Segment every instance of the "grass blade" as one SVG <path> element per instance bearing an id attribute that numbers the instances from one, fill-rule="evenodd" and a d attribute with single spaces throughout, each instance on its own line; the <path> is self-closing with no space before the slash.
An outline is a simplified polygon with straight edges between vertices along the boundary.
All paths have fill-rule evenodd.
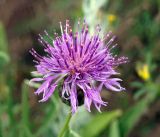
<path id="1" fill-rule="evenodd" d="M 106 112 L 105 112 L 101 114 L 99 114 L 95 116 L 94 117 L 81 131 L 83 137 L 94 137 L 96 136 L 108 126 L 112 120 L 113 120 L 118 117 L 122 114 L 121 110 L 114 110 L 116 111 Z"/>

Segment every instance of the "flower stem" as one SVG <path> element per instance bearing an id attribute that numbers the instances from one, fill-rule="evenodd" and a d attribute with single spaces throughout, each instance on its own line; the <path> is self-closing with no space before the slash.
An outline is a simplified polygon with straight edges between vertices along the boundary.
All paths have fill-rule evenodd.
<path id="1" fill-rule="evenodd" d="M 66 121 L 63 127 L 60 132 L 59 136 L 57 137 L 63 137 L 65 133 L 68 129 L 69 127 L 69 123 L 71 119 L 72 114 L 70 113 L 72 112 L 70 112 L 67 117 L 66 120 Z"/>

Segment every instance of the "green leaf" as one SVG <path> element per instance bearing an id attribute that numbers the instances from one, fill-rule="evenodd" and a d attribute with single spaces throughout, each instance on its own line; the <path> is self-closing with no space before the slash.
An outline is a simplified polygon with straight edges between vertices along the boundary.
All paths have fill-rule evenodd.
<path id="1" fill-rule="evenodd" d="M 8 45 L 6 37 L 6 33 L 3 25 L 0 21 L 0 69 L 1 71 L 5 64 L 6 65 L 9 61 L 10 59 L 8 53 Z"/>
<path id="2" fill-rule="evenodd" d="M 35 137 L 31 132 L 28 127 L 24 126 L 23 129 L 24 127 L 25 135 L 28 137 Z"/>
<path id="3" fill-rule="evenodd" d="M 148 104 L 149 103 L 147 98 L 144 98 L 144 99 L 140 101 L 137 103 L 132 107 L 125 113 L 123 115 L 120 119 L 120 127 L 121 135 L 124 137 L 126 137 L 130 131 L 131 131 L 134 126 L 138 121 L 140 118 L 144 113 L 147 110 Z"/>
<path id="4" fill-rule="evenodd" d="M 22 112 L 22 124 L 28 127 L 29 125 L 29 97 L 28 99 L 29 95 L 29 87 L 25 84 L 27 83 L 23 82 L 22 87 L 22 108 L 21 106 Z"/>
<path id="5" fill-rule="evenodd" d="M 106 128 L 110 123 L 111 122 L 116 118 L 120 116 L 122 113 L 122 111 L 120 110 L 114 110 L 116 111 L 105 112 L 101 114 L 99 114 L 93 117 L 93 119 L 85 126 L 84 127 L 81 131 L 81 135 L 84 137 L 94 137 L 96 136 Z"/>
<path id="6" fill-rule="evenodd" d="M 33 136 L 30 130 L 30 126 L 29 123 L 30 125 L 29 120 L 30 122 L 29 117 L 29 87 L 26 83 L 26 80 L 25 80 L 22 85 L 22 101 L 21 108 L 22 112 L 21 115 L 22 113 L 21 118 L 21 123 L 20 136 L 27 137 L 33 137 Z"/>
<path id="7" fill-rule="evenodd" d="M 0 21 L 0 51 L 7 52 L 8 50 L 8 45 L 6 37 L 6 33 L 3 25 Z"/>
<path id="8" fill-rule="evenodd" d="M 76 137 L 81 137 L 77 132 L 71 129 L 70 128 L 70 132 L 71 136 Z"/>
<path id="9" fill-rule="evenodd" d="M 119 125 L 119 121 L 117 119 L 113 121 L 110 126 L 109 131 L 109 136 L 107 137 L 120 137 Z"/>
<path id="10" fill-rule="evenodd" d="M 143 88 L 137 91 L 136 92 L 134 95 L 134 99 L 137 100 L 138 99 L 143 95 L 144 95 L 145 92 L 146 94 L 146 90 L 147 89 Z"/>
<path id="11" fill-rule="evenodd" d="M 55 119 L 56 119 L 59 111 L 57 110 L 60 108 L 55 108 L 58 106 L 55 106 L 59 104 L 58 103 L 56 100 L 55 96 L 54 96 L 50 99 L 52 99 L 51 101 L 50 103 L 52 103 L 47 107 L 49 107 L 49 111 L 44 118 L 42 124 L 41 125 L 35 134 L 36 137 L 38 137 L 43 134 L 47 131 L 48 131 L 49 128 L 50 130 L 50 126 L 51 128 L 53 124 Z M 54 98 L 53 100 L 52 98 Z"/>
<path id="12" fill-rule="evenodd" d="M 2 130 L 2 126 L 1 117 L 0 119 L 0 137 L 3 137 L 2 133 L 3 131 Z"/>
<path id="13" fill-rule="evenodd" d="M 10 59 L 8 55 L 9 54 L 4 53 L 6 52 L 1 52 L 0 50 L 0 69 L 1 71 L 8 62 L 9 64 Z"/>
<path id="14" fill-rule="evenodd" d="M 13 95 L 12 91 L 13 92 L 12 88 L 13 90 L 14 83 L 13 79 L 9 79 L 11 80 L 7 80 L 7 84 L 9 85 L 9 91 L 7 105 L 7 111 L 9 119 L 9 122 L 10 132 L 8 132 L 8 136 L 14 137 L 16 134 L 16 128 L 17 128 L 15 124 L 16 123 L 13 110 L 14 106 Z"/>

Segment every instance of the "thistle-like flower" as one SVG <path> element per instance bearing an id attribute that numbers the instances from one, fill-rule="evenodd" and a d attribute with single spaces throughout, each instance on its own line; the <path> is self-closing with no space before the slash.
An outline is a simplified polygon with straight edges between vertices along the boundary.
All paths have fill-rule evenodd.
<path id="1" fill-rule="evenodd" d="M 120 84 L 121 79 L 113 77 L 118 74 L 114 69 L 119 65 L 128 62 L 128 57 L 118 57 L 110 52 L 118 44 L 114 44 L 116 36 L 113 36 L 111 32 L 108 32 L 104 37 L 100 38 L 100 28 L 98 24 L 95 29 L 96 31 L 94 35 L 90 35 L 88 26 L 85 20 L 81 26 L 78 21 L 78 26 L 82 28 L 77 31 L 78 32 L 73 33 L 70 25 L 68 19 L 65 24 L 64 30 L 60 21 L 61 35 L 60 37 L 56 32 L 54 37 L 56 38 L 52 39 L 53 44 L 50 44 L 46 41 L 40 36 L 39 40 L 42 44 L 47 55 L 43 56 L 39 55 L 33 48 L 30 53 L 35 57 L 37 72 L 42 76 L 38 78 L 34 78 L 30 81 L 38 82 L 42 82 L 42 85 L 37 89 L 36 94 L 43 94 L 43 98 L 39 101 L 42 102 L 47 101 L 51 96 L 60 82 L 62 83 L 61 87 L 62 87 L 61 95 L 64 99 L 69 101 L 72 108 L 72 113 L 75 113 L 79 104 L 78 97 L 80 91 L 83 96 L 84 104 L 88 111 L 90 111 L 91 104 L 94 104 L 98 111 L 100 111 L 101 106 L 105 106 L 108 104 L 103 101 L 100 95 L 103 86 L 105 86 L 107 89 L 119 92 L 120 91 L 125 90 Z M 50 36 L 45 32 L 48 37 Z"/>

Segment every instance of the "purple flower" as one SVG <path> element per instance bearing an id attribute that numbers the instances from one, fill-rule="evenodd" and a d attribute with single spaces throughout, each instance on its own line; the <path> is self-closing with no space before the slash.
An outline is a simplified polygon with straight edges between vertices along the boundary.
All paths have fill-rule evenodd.
<path id="1" fill-rule="evenodd" d="M 39 101 L 42 102 L 47 101 L 51 96 L 60 82 L 62 83 L 62 97 L 70 101 L 72 109 L 72 113 L 76 112 L 78 105 L 78 92 L 83 92 L 84 98 L 84 104 L 88 111 L 90 111 L 91 104 L 93 103 L 99 112 L 102 105 L 106 107 L 107 103 L 103 101 L 100 95 L 103 86 L 105 86 L 107 89 L 119 92 L 120 91 L 125 90 L 120 84 L 121 79 L 113 77 L 118 74 L 114 69 L 119 65 L 127 62 L 129 58 L 123 57 L 118 57 L 112 54 L 111 50 L 118 44 L 114 44 L 116 36 L 112 36 L 112 32 L 108 32 L 102 39 L 99 35 L 100 31 L 100 26 L 96 26 L 96 31 L 94 35 L 89 35 L 88 25 L 84 22 L 80 30 L 74 33 L 73 33 L 68 20 L 63 30 L 62 26 L 60 22 L 61 33 L 60 37 L 56 32 L 55 39 L 52 39 L 53 44 L 50 44 L 46 41 L 40 36 L 39 40 L 42 44 L 46 53 L 46 56 L 41 56 L 32 48 L 31 53 L 35 58 L 37 72 L 42 76 L 38 78 L 34 78 L 30 81 L 38 82 L 42 82 L 42 84 L 35 93 L 39 95 L 39 94 L 43 93 L 43 98 Z M 80 24 L 78 21 L 78 25 L 80 28 Z M 48 37 L 50 36 L 45 32 Z"/>

